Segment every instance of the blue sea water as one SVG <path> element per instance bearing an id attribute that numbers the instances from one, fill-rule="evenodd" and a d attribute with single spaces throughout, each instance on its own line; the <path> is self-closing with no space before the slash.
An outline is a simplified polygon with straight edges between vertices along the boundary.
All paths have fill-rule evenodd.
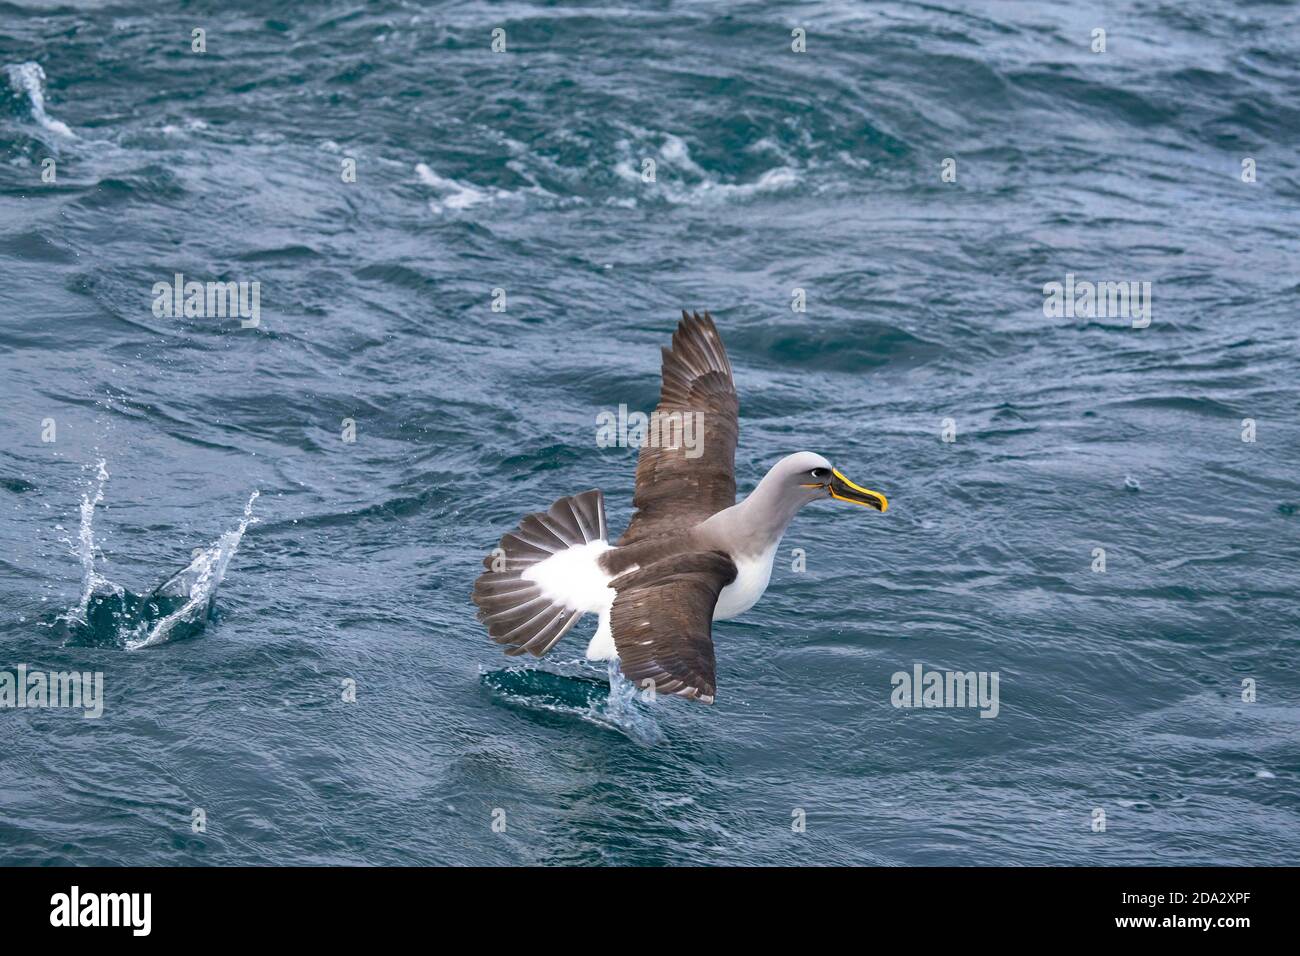
<path id="1" fill-rule="evenodd" d="M 0 3 L 0 670 L 102 671 L 105 712 L 0 708 L 0 864 L 1300 864 L 1300 349 L 1300 9 L 1273 2 L 564 4 L 530 3 L 13 3 Z M 785 452 L 814 449 L 892 502 L 885 515 L 831 503 L 806 508 L 781 545 L 768 595 L 742 619 L 717 624 L 718 703 L 629 700 L 583 657 L 589 620 L 539 664 L 503 657 L 475 620 L 468 594 L 482 558 L 526 510 L 599 486 L 617 532 L 630 516 L 635 449 L 597 447 L 599 412 L 654 407 L 660 353 L 682 308 L 711 310 L 729 348 L 742 404 L 737 476 L 743 493 Z M 998 673 L 1000 710 L 895 708 L 891 676 L 914 668 Z M 1044 284 L 1079 280 L 1151 283 L 1151 321 L 1044 314 Z M 186 279 L 260 283 L 260 320 L 154 314 L 154 284 Z"/>

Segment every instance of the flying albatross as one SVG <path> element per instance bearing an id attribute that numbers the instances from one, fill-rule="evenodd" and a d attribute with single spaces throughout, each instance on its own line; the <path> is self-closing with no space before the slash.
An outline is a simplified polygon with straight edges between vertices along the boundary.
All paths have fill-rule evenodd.
<path id="1" fill-rule="evenodd" d="M 661 394 L 655 417 L 662 422 L 700 413 L 704 431 L 698 444 L 682 441 L 682 430 L 661 429 L 658 442 L 641 446 L 635 479 L 634 516 L 618 543 L 610 544 L 600 489 L 558 499 L 547 511 L 526 515 L 483 562 L 487 570 L 475 582 L 473 597 L 492 640 L 505 646 L 506 655 L 545 655 L 585 613 L 599 614 L 599 625 L 586 651 L 589 660 L 617 660 L 624 675 L 639 687 L 712 703 L 716 693 L 711 621 L 734 618 L 754 606 L 768 586 L 776 550 L 788 524 L 804 505 L 826 497 L 886 511 L 887 498 L 850 481 L 822 455 L 800 451 L 776 462 L 747 498 L 737 503 L 733 460 L 738 434 L 738 402 L 731 365 L 712 317 L 683 313 L 670 347 L 663 349 Z"/>

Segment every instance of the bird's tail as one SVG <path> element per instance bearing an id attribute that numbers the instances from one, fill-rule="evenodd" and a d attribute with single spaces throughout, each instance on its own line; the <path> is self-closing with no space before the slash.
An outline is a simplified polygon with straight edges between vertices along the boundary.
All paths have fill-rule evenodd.
<path id="1" fill-rule="evenodd" d="M 526 515 L 515 530 L 502 536 L 499 546 L 483 560 L 486 571 L 476 580 L 472 597 L 479 608 L 478 617 L 487 627 L 492 640 L 505 646 L 506 655 L 517 655 L 527 651 L 538 657 L 546 653 L 578 620 L 585 611 L 594 610 L 580 599 L 563 593 L 563 581 L 567 568 L 553 567 L 558 574 L 542 574 L 538 567 L 546 560 L 580 546 L 608 540 L 601 490 L 593 490 L 559 499 L 546 511 Z"/>

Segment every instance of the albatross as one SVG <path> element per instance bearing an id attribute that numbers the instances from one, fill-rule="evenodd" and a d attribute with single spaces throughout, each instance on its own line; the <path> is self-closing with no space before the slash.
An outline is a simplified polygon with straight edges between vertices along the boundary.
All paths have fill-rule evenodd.
<path id="1" fill-rule="evenodd" d="M 473 597 L 490 637 L 510 655 L 547 653 L 586 613 L 598 614 L 598 625 L 585 654 L 589 660 L 616 661 L 624 676 L 642 688 L 712 704 L 717 693 L 711 622 L 734 618 L 753 607 L 767 588 L 779 542 L 796 513 L 813 501 L 833 499 L 887 511 L 886 496 L 853 483 L 822 455 L 802 450 L 778 460 L 747 497 L 737 503 L 734 458 L 739 429 L 738 402 L 730 361 L 711 315 L 683 312 L 670 347 L 662 348 L 662 386 L 655 416 L 661 421 L 693 415 L 704 424 L 702 440 L 687 447 L 668 428 L 669 440 L 642 444 L 636 469 L 633 516 L 625 533 L 611 545 L 600 489 L 558 499 L 546 511 L 527 514 L 484 560 L 485 572 L 474 582 Z"/>

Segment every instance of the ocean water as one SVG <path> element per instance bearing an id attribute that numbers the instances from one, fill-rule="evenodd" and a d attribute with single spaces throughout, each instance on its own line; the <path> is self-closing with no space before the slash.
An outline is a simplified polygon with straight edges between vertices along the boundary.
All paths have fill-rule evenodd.
<path id="1" fill-rule="evenodd" d="M 1300 13 L 1294 4 L 1257 2 L 572 4 L 258 3 L 0 3 L 0 670 L 102 672 L 104 711 L 0 708 L 0 864 L 1300 864 L 1300 348 Z M 642 702 L 582 658 L 590 619 L 540 663 L 504 657 L 475 620 L 469 592 L 482 558 L 526 510 L 599 486 L 616 532 L 630 518 L 635 449 L 597 447 L 596 415 L 622 405 L 649 412 L 658 392 L 658 355 L 682 308 L 712 310 L 730 351 L 742 404 L 738 480 L 744 492 L 785 452 L 813 449 L 892 501 L 885 515 L 830 502 L 806 508 L 780 546 L 769 592 L 748 615 L 716 626 L 718 703 Z M 893 674 L 929 670 L 998 673 L 999 709 L 893 707 Z M 154 313 L 155 288 L 178 274 L 196 281 L 258 282 L 258 320 Z M 1150 282 L 1150 318 L 1045 314 L 1045 283 Z"/>

